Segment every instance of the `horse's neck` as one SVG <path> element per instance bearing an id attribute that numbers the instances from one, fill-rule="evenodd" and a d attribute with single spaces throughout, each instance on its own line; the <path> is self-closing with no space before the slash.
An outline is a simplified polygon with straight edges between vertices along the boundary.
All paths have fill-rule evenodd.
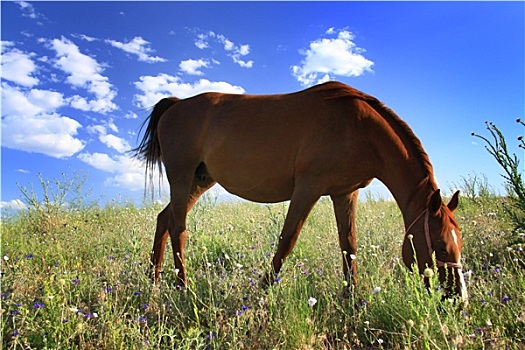
<path id="1" fill-rule="evenodd" d="M 376 101 L 367 101 L 375 113 L 371 119 L 375 121 L 372 125 L 372 130 L 374 137 L 371 141 L 374 145 L 376 152 L 382 152 L 376 161 L 377 167 L 377 177 L 389 188 L 402 212 L 406 223 L 411 220 L 427 207 L 428 201 L 437 188 L 432 169 L 429 159 L 420 142 L 407 125 L 393 111 Z"/>
<path id="2" fill-rule="evenodd" d="M 410 222 L 426 208 L 431 196 L 437 188 L 432 169 L 428 169 L 414 161 L 414 157 L 409 157 L 403 156 L 403 151 L 397 150 L 390 148 L 389 154 L 386 158 L 383 170 L 378 178 L 383 182 L 393 195 L 402 213 L 406 225 L 410 224 Z"/>

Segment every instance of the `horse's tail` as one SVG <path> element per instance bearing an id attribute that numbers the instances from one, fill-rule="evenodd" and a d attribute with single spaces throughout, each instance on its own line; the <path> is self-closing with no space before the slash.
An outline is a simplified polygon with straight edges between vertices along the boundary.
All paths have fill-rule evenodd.
<path id="1" fill-rule="evenodd" d="M 159 176 L 162 176 L 162 168 L 161 151 L 157 131 L 158 124 L 163 114 L 180 99 L 172 97 L 161 99 L 154 107 L 152 111 L 145 121 L 141 125 L 139 133 L 141 133 L 144 127 L 147 126 L 143 137 L 138 147 L 132 150 L 135 157 L 145 161 L 146 163 L 146 179 L 148 179 L 148 174 L 151 183 L 153 183 L 153 172 L 157 166 L 159 170 Z"/>

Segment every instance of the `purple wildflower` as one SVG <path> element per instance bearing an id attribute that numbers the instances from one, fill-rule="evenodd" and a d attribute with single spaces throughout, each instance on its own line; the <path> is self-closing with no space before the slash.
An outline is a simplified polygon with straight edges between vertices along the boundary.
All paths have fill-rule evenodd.
<path id="1" fill-rule="evenodd" d="M 11 316 L 15 316 L 20 314 L 20 310 L 16 309 L 11 312 Z"/>

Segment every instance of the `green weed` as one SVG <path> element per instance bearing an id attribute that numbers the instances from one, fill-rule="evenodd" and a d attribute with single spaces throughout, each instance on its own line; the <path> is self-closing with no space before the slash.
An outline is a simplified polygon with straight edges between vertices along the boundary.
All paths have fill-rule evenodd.
<path id="1" fill-rule="evenodd" d="M 523 348 L 525 344 L 525 274 L 516 247 L 508 247 L 505 237 L 514 228 L 503 207 L 504 199 L 488 194 L 481 207 L 475 198 L 464 197 L 456 213 L 464 239 L 463 261 L 468 281 L 470 304 L 464 310 L 443 299 L 435 276 L 430 293 L 425 289 L 418 273 L 410 273 L 401 262 L 399 255 L 404 223 L 395 202 L 366 200 L 358 206 L 358 287 L 349 296 L 342 272 L 335 220 L 330 199 L 324 198 L 317 204 L 305 225 L 296 247 L 286 261 L 277 283 L 266 291 L 258 289 L 258 280 L 269 269 L 288 204 L 260 205 L 249 203 L 217 203 L 211 199 L 199 202 L 188 218 L 189 237 L 186 252 L 186 266 L 190 285 L 184 290 L 176 289 L 173 258 L 168 244 L 160 285 L 154 286 L 148 277 L 149 257 L 159 206 L 138 208 L 131 206 L 85 207 L 79 210 L 60 211 L 60 224 L 46 227 L 46 234 L 27 219 L 25 211 L 3 219 L 1 251 L 1 321 L 2 349 L 173 349 L 446 349 Z"/>

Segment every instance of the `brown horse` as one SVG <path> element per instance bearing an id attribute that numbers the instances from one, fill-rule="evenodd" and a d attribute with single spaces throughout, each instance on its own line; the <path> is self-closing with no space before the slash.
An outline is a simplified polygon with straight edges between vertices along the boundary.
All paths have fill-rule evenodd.
<path id="1" fill-rule="evenodd" d="M 186 216 L 201 195 L 218 182 L 229 192 L 251 201 L 270 203 L 290 200 L 289 208 L 272 263 L 272 272 L 264 276 L 263 283 L 270 284 L 294 246 L 303 225 L 312 208 L 321 196 L 329 195 L 333 201 L 343 262 L 344 275 L 356 284 L 356 234 L 355 219 L 358 190 L 368 185 L 374 177 L 383 182 L 392 193 L 402 213 L 406 229 L 402 252 L 404 263 L 411 269 L 414 263 L 421 271 L 437 262 L 440 279 L 447 291 L 467 298 L 460 262 L 462 242 L 459 228 L 453 214 L 458 204 L 457 191 L 447 205 L 443 203 L 433 173 L 432 165 L 420 142 L 405 122 L 375 98 L 341 83 L 329 82 L 296 93 L 269 95 L 240 95 L 217 93 L 206 93 L 182 100 L 173 97 L 162 99 L 153 109 L 142 141 L 134 151 L 147 162 L 146 172 L 164 164 L 171 191 L 171 202 L 158 216 L 151 262 L 154 268 L 154 280 L 158 281 L 167 238 L 171 237 L 178 280 L 182 286 L 186 283 L 183 251 L 186 237 Z"/>

